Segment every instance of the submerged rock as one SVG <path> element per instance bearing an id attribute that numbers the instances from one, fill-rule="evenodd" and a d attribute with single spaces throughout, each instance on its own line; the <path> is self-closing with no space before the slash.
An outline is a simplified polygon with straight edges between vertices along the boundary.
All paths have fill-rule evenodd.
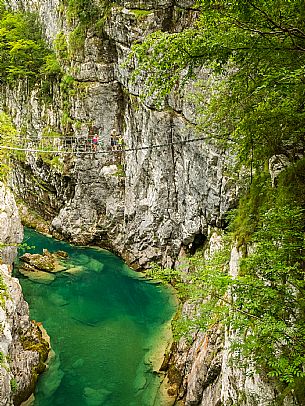
<path id="1" fill-rule="evenodd" d="M 80 262 L 88 269 L 98 272 L 102 271 L 102 270 L 104 266 L 102 262 L 91 257 L 87 255 L 83 254 L 82 254 L 78 256 L 78 261 Z"/>
<path id="2" fill-rule="evenodd" d="M 51 273 L 38 270 L 33 270 L 32 268 L 28 269 L 27 268 L 27 264 L 23 264 L 25 265 L 19 269 L 19 272 L 24 276 L 35 282 L 44 283 L 44 284 L 48 284 L 54 281 L 55 280 L 55 276 Z"/>
<path id="3" fill-rule="evenodd" d="M 65 259 L 69 257 L 67 256 L 69 256 L 67 252 L 60 250 L 58 252 L 57 250 L 55 254 L 58 258 Z"/>
<path id="4" fill-rule="evenodd" d="M 76 360 L 72 365 L 72 369 L 73 368 L 77 369 L 83 366 L 84 364 L 84 360 L 80 358 L 81 359 Z"/>
<path id="5" fill-rule="evenodd" d="M 49 299 L 54 305 L 59 306 L 65 306 L 69 304 L 69 302 L 62 296 L 56 293 L 52 293 L 49 297 Z"/>
<path id="6" fill-rule="evenodd" d="M 61 263 L 60 259 L 64 259 L 68 257 L 68 254 L 62 251 L 54 252 L 56 253 L 50 253 L 47 249 L 43 249 L 43 254 L 34 254 L 26 253 L 20 257 L 20 260 L 24 262 L 20 268 L 20 272 L 25 276 L 29 276 L 29 273 L 33 273 L 38 274 L 42 277 L 44 275 L 40 272 L 47 273 L 55 273 L 64 271 L 67 268 Z M 46 279 L 51 279 L 46 277 Z"/>
<path id="7" fill-rule="evenodd" d="M 68 274 L 73 275 L 81 273 L 85 271 L 84 267 L 80 266 L 74 266 L 76 267 L 72 267 L 64 271 L 64 274 Z"/>
<path id="8" fill-rule="evenodd" d="M 52 349 L 51 354 L 50 361 L 48 364 L 48 374 L 41 377 L 40 384 L 40 391 L 44 399 L 50 398 L 55 392 L 60 385 L 62 378 L 63 380 L 64 373 L 61 369 L 60 359 L 56 355 Z"/>
<path id="9" fill-rule="evenodd" d="M 111 393 L 109 390 L 103 388 L 99 389 L 94 389 L 90 387 L 85 387 L 84 392 L 85 404 L 89 406 L 100 406 L 104 405 L 107 398 Z"/>

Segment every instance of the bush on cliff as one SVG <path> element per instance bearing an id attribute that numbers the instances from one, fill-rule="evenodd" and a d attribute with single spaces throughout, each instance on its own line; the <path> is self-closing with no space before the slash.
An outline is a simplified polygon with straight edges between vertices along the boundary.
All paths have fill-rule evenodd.
<path id="1" fill-rule="evenodd" d="M 29 84 L 35 83 L 39 78 L 43 78 L 47 75 L 53 75 L 58 73 L 60 69 L 55 57 L 48 47 L 42 35 L 42 31 L 34 14 L 7 10 L 4 6 L 1 0 L 0 9 L 0 82 L 5 83 L 15 84 L 18 79 L 27 79 Z"/>

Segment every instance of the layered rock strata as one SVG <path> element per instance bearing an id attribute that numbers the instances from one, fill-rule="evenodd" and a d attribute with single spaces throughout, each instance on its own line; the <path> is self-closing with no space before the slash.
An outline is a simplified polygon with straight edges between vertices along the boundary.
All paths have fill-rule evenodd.
<path id="1" fill-rule="evenodd" d="M 60 166 L 48 161 L 43 155 L 27 154 L 23 161 L 16 162 L 12 185 L 17 194 L 49 222 L 53 235 L 81 244 L 97 244 L 119 253 L 135 268 L 145 267 L 152 261 L 172 267 L 186 251 L 192 253 L 207 240 L 209 227 L 222 225 L 224 215 L 236 200 L 235 184 L 225 175 L 228 157 L 204 141 L 183 142 L 197 137 L 201 139 L 205 135 L 196 133 L 196 115 L 193 104 L 186 96 L 192 91 L 192 82 L 183 90 L 171 94 L 161 110 L 149 99 L 141 100 L 142 82 L 130 82 L 131 70 L 121 66 L 133 43 L 140 41 L 149 33 L 158 30 L 178 31 L 194 23 L 198 14 L 192 0 L 166 0 L 141 2 L 120 0 L 108 8 L 102 29 L 98 32 L 92 27 L 87 28 L 83 47 L 70 56 L 63 69 L 74 79 L 73 91 L 69 95 L 69 107 L 70 131 L 77 137 L 87 135 L 90 125 L 99 128 L 105 147 L 94 155 L 88 153 L 59 158 Z M 217 328 L 209 338 L 198 332 L 191 347 L 182 342 L 177 345 L 168 374 L 171 384 L 169 391 L 175 404 L 210 406 L 228 405 L 249 406 L 262 406 L 276 397 L 276 387 L 262 377 L 246 377 L 246 373 L 228 366 L 228 345 L 230 337 Z M 5 89 L 2 100 L 12 113 L 16 126 L 39 138 L 48 127 L 62 133 L 67 130 L 61 119 L 64 112 L 62 92 L 58 84 L 53 83 L 52 103 L 42 100 L 37 89 L 30 92 L 20 84 L 18 89 Z M 67 38 L 76 27 L 76 22 L 67 22 L 65 5 L 59 0 L 8 1 L 14 6 L 38 12 L 50 44 L 59 34 Z M 115 127 L 123 136 L 128 152 L 123 155 L 110 150 L 110 130 Z M 209 73 L 202 71 L 199 75 L 204 79 Z M 297 404 L 294 399 L 289 399 L 287 405 Z"/>
<path id="2" fill-rule="evenodd" d="M 18 215 L 18 211 L 12 193 L 0 182 L 0 255 L 1 259 L 0 272 L 0 405 L 6 406 L 19 404 L 30 396 L 33 391 L 38 376 L 45 368 L 44 362 L 48 354 L 48 344 L 42 337 L 41 328 L 34 322 L 30 321 L 28 305 L 23 298 L 21 287 L 17 279 L 11 276 L 12 264 L 16 256 L 18 244 L 23 240 L 23 229 Z"/>
<path id="3" fill-rule="evenodd" d="M 181 253 L 187 250 L 194 251 L 205 239 L 209 225 L 221 225 L 225 213 L 235 200 L 235 189 L 224 174 L 226 161 L 221 152 L 207 144 L 204 140 L 183 143 L 184 140 L 202 138 L 203 134 L 196 134 L 196 117 L 193 105 L 185 96 L 191 89 L 191 84 L 184 90 L 184 94 L 173 93 L 161 109 L 157 109 L 151 100 L 142 101 L 140 97 L 143 91 L 141 82 L 130 82 L 131 71 L 122 65 L 132 44 L 157 29 L 177 31 L 194 23 L 198 14 L 191 3 L 168 1 L 141 4 L 131 1 L 122 1 L 109 8 L 102 32 L 97 33 L 93 27 L 87 30 L 82 52 L 72 55 L 65 68 L 67 74 L 72 75 L 74 82 L 74 92 L 69 95 L 71 131 L 76 138 L 88 134 L 89 123 L 99 129 L 105 148 L 94 156 L 87 154 L 58 158 L 62 165 L 60 170 L 42 155 L 27 154 L 23 162 L 17 162 L 12 185 L 18 195 L 52 224 L 51 231 L 58 237 L 62 237 L 75 243 L 86 244 L 93 243 L 110 249 L 121 255 L 135 268 L 146 267 L 151 260 L 172 266 Z M 63 133 L 66 129 L 62 123 L 62 92 L 54 83 L 53 90 L 53 101 L 49 104 L 39 98 L 39 91 L 33 90 L 30 94 L 20 85 L 19 91 L 6 89 L 5 102 L 19 128 L 27 128 L 28 133 L 39 138 L 48 127 Z M 60 33 L 68 38 L 75 25 L 67 23 L 65 9 L 57 2 L 43 1 L 23 2 L 23 8 L 38 12 L 50 42 Z M 109 149 L 111 128 L 116 128 L 123 136 L 127 151 L 122 155 Z M 14 7 L 20 6 L 19 2 L 10 1 Z"/>

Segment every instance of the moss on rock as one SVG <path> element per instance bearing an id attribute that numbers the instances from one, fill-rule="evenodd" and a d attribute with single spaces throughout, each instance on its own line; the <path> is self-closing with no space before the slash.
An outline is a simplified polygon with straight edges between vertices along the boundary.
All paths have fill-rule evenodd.
<path id="1" fill-rule="evenodd" d="M 32 367 L 32 372 L 30 381 L 29 385 L 25 388 L 17 388 L 13 400 L 15 405 L 19 405 L 30 397 L 33 392 L 34 392 L 36 383 L 39 376 L 46 368 L 46 361 L 47 361 L 50 349 L 49 337 L 47 335 L 41 324 L 32 320 L 31 327 L 25 335 L 23 331 L 19 331 L 19 339 L 22 346 L 25 351 L 29 351 L 38 353 L 38 363 Z"/>

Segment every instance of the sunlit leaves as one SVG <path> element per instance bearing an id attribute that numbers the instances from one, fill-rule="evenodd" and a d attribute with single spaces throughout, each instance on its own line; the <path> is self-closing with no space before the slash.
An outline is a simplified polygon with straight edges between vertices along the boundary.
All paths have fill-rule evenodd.
<path id="1" fill-rule="evenodd" d="M 253 252 L 244 258 L 241 263 L 241 273 L 232 287 L 232 293 L 235 298 L 235 303 L 241 312 L 231 312 L 230 324 L 240 332 L 244 333 L 243 340 L 235 343 L 235 348 L 239 348 L 242 357 L 254 359 L 258 370 L 263 368 L 272 376 L 278 376 L 280 380 L 290 384 L 297 378 L 303 376 L 303 365 L 305 358 L 305 326 L 304 313 L 305 309 L 304 294 L 304 275 L 303 262 L 305 250 L 304 232 L 303 228 L 304 214 L 303 210 L 287 201 L 286 204 L 274 206 L 265 210 L 260 216 L 258 227 L 252 236 Z"/>
<path id="2" fill-rule="evenodd" d="M 13 125 L 9 116 L 2 112 L 0 112 L 0 146 L 5 145 L 12 147 L 16 146 L 16 130 Z M 9 163 L 9 159 L 10 153 L 8 150 L 0 148 L 0 179 L 2 182 L 5 178 L 10 169 Z"/>
<path id="3" fill-rule="evenodd" d="M 41 35 L 41 31 L 34 16 L 35 15 L 25 13 L 2 10 L 0 18 L 0 80 L 5 83 L 13 83 L 18 79 L 29 79 L 29 82 L 35 82 L 40 74 L 47 75 L 58 71 L 58 67 L 54 63 L 50 64 L 48 57 L 51 53 Z"/>
<path id="4" fill-rule="evenodd" d="M 204 66 L 210 70 L 211 77 L 208 97 L 206 91 L 206 81 L 198 82 L 198 93 L 192 99 L 198 110 L 198 127 L 223 147 L 232 150 L 236 157 L 239 167 L 244 165 L 261 169 L 272 155 L 287 152 L 294 154 L 295 150 L 304 144 L 305 118 L 304 98 L 305 94 L 305 24 L 304 5 L 302 1 L 263 0 L 231 1 L 224 0 L 212 1 L 202 0 L 198 2 L 200 11 L 197 23 L 191 28 L 178 32 L 157 32 L 147 37 L 143 43 L 134 46 L 130 61 L 136 58 L 134 76 L 142 82 L 143 97 L 153 97 L 159 104 L 170 91 L 190 79 L 195 80 L 198 69 Z"/>

